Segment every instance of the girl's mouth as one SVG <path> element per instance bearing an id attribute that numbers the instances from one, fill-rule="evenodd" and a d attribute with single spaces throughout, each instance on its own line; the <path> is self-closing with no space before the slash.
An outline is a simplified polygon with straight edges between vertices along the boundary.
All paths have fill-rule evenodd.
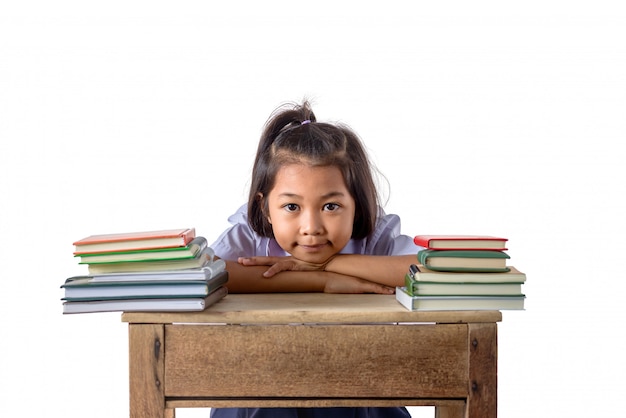
<path id="1" fill-rule="evenodd" d="M 318 252 L 320 251 L 327 246 L 327 242 L 322 244 L 311 244 L 309 245 L 299 244 L 299 247 L 308 252 Z"/>

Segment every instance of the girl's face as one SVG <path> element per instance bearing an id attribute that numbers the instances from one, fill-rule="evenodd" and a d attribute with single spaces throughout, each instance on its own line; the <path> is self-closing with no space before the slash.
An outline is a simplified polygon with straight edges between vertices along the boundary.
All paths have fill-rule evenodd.
<path id="1" fill-rule="evenodd" d="M 269 222 L 271 223 L 274 235 L 279 245 L 297 259 L 313 263 L 323 263 L 342 249 L 351 238 L 355 213 L 355 202 L 348 191 L 341 172 L 336 166 L 314 167 L 295 163 L 283 166 L 277 173 L 274 187 L 268 194 Z"/>

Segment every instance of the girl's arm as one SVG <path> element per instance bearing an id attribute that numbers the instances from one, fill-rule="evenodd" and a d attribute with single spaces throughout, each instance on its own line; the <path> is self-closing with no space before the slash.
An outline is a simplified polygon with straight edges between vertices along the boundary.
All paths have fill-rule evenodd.
<path id="1" fill-rule="evenodd" d="M 227 285 L 230 293 L 256 293 L 279 292 L 315 292 L 338 293 L 369 293 L 390 294 L 394 293 L 394 288 L 352 276 L 330 271 L 315 270 L 305 271 L 295 271 L 287 270 L 278 272 L 270 279 L 263 274 L 268 270 L 266 265 L 256 265 L 246 266 L 234 261 L 226 261 L 226 269 L 230 275 Z"/>
<path id="2" fill-rule="evenodd" d="M 415 254 L 390 256 L 353 254 L 338 254 L 323 264 L 313 264 L 301 261 L 293 257 L 269 257 L 261 256 L 241 258 L 240 263 L 248 267 L 257 266 L 266 266 L 263 273 L 264 277 L 272 277 L 272 281 L 280 274 L 291 272 L 302 272 L 306 271 L 310 273 L 320 271 L 354 277 L 392 288 L 403 285 L 405 276 L 411 264 L 416 262 Z"/>
<path id="3" fill-rule="evenodd" d="M 409 269 L 409 266 L 417 261 L 415 254 L 383 256 L 379 255 L 343 254 L 339 254 L 328 261 L 324 267 L 325 271 L 351 275 L 388 286 L 392 287 L 403 286 L 405 276 Z"/>

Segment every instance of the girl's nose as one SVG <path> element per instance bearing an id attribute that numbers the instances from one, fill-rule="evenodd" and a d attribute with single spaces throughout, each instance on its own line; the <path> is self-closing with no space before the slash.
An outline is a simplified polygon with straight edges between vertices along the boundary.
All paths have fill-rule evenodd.
<path id="1" fill-rule="evenodd" d="M 323 225 L 322 220 L 320 214 L 314 211 L 307 211 L 302 214 L 301 220 L 301 233 L 304 235 L 320 235 L 323 231 Z"/>

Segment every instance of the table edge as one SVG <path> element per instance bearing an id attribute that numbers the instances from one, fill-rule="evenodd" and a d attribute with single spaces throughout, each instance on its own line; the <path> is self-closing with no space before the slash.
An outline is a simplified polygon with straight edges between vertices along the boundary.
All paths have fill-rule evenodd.
<path id="1" fill-rule="evenodd" d="M 350 294 L 297 293 L 275 293 L 270 294 L 229 294 L 221 301 L 200 312 L 123 312 L 121 322 L 136 323 L 146 323 L 249 324 L 326 324 L 381 323 L 460 323 L 499 322 L 503 319 L 501 312 L 496 310 L 474 311 L 409 311 L 397 302 L 394 295 Z"/>

